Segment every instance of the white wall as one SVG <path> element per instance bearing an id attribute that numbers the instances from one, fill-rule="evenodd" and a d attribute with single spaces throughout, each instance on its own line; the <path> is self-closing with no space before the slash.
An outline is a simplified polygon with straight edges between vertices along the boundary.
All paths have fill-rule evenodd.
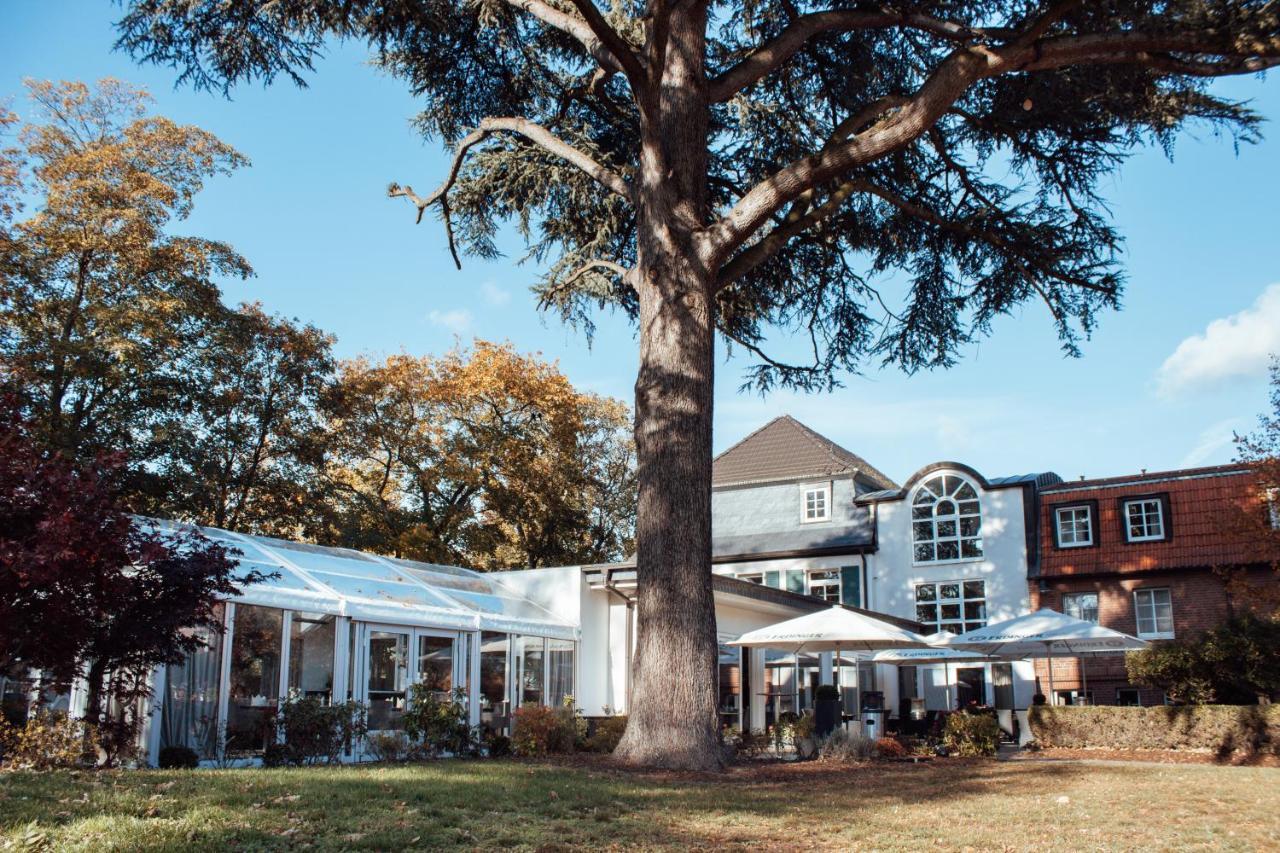
<path id="1" fill-rule="evenodd" d="M 953 474 L 969 481 L 978 492 L 982 514 L 983 558 L 924 564 L 914 563 L 910 512 L 915 486 L 903 500 L 878 503 L 876 510 L 878 551 L 868 556 L 869 608 L 908 619 L 916 619 L 915 588 L 917 583 L 984 580 L 988 624 L 1030 612 L 1025 511 L 1026 492 L 1020 487 L 984 490 L 981 484 L 963 472 L 943 469 L 929 473 L 922 481 L 940 474 Z M 1030 665 L 1014 664 L 1015 705 L 1028 707 L 1034 688 Z M 896 712 L 898 704 L 897 675 L 892 667 L 877 667 L 878 688 L 885 691 L 886 706 Z M 985 667 L 987 702 L 993 700 L 990 667 Z M 953 699 L 955 677 L 952 666 Z M 942 669 L 936 674 L 940 684 Z"/>

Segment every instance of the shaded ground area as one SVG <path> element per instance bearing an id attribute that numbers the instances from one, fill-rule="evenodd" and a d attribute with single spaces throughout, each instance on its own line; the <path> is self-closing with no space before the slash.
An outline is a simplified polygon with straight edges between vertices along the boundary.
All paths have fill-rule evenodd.
<path id="1" fill-rule="evenodd" d="M 1239 765 L 1280 768 L 1280 756 L 1262 754 L 1249 756 L 1235 755 L 1224 758 L 1209 752 L 1197 752 L 1182 750 L 1124 750 L 1099 748 L 1081 749 L 1059 748 L 1055 747 L 1032 751 L 1026 750 L 1012 754 L 1007 758 L 1014 761 L 1041 760 L 1089 760 L 1130 761 L 1167 764 L 1194 764 Z"/>
<path id="2" fill-rule="evenodd" d="M 779 849 L 975 850 L 1072 849 L 1256 849 L 1280 847 L 1280 769 L 1206 766 L 1105 766 L 1047 762 L 937 761 L 922 765 L 876 764 L 857 766 L 760 764 L 736 767 L 723 776 L 624 771 L 598 760 L 558 764 L 505 761 L 452 761 L 410 766 L 222 771 L 142 771 L 111 773 L 0 774 L 0 847 L 69 850 L 313 849 L 518 848 L 522 849 L 744 847 Z"/>

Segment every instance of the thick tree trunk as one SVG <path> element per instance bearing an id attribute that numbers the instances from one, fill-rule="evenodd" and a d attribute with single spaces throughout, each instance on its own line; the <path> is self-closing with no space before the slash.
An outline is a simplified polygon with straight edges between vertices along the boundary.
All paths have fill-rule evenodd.
<path id="1" fill-rule="evenodd" d="M 615 754 L 628 763 L 686 769 L 719 769 L 723 764 L 717 720 L 717 641 L 711 578 L 711 515 L 710 506 L 714 328 L 712 273 L 697 237 L 707 221 L 707 137 L 710 117 L 704 64 L 706 7 L 693 2 L 668 11 L 666 39 L 649 39 L 647 65 L 662 72 L 642 96 L 641 151 L 637 186 L 637 264 L 631 275 L 639 297 L 640 365 L 636 388 L 635 434 L 639 474 L 637 526 L 638 622 L 627 730 Z"/>
<path id="2" fill-rule="evenodd" d="M 717 641 L 710 568 L 711 524 L 710 498 L 712 418 L 713 334 L 709 299 L 688 295 L 681 301 L 666 299 L 654 291 L 641 296 L 641 363 L 636 388 L 636 435 L 640 489 L 637 520 L 638 626 L 628 727 L 615 755 L 628 763 L 686 769 L 717 769 L 723 765 L 717 722 Z"/>

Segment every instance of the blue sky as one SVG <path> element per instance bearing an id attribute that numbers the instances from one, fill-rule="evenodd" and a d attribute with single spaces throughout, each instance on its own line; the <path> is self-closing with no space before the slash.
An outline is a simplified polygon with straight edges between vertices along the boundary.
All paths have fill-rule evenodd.
<path id="1" fill-rule="evenodd" d="M 755 396 L 737 393 L 746 360 L 720 360 L 716 399 L 715 446 L 721 450 L 776 414 L 792 414 L 900 479 L 939 458 L 962 460 L 991 476 L 1051 469 L 1070 479 L 1229 461 L 1232 430 L 1250 430 L 1266 404 L 1265 355 L 1280 349 L 1280 255 L 1274 201 L 1280 194 L 1280 128 L 1268 123 L 1265 142 L 1234 151 L 1231 142 L 1204 131 L 1180 139 L 1172 163 L 1156 150 L 1130 160 L 1107 189 L 1116 221 L 1127 240 L 1128 287 L 1122 312 L 1105 316 L 1081 359 L 1063 358 L 1044 312 L 1032 307 L 998 323 L 994 337 L 972 348 L 958 368 L 913 376 L 871 369 L 832 394 Z M 112 49 L 115 3 L 7 0 L 0 1 L 0 92 L 21 114 L 23 77 L 91 80 L 110 75 L 148 86 L 159 112 L 214 132 L 252 159 L 252 167 L 209 185 L 182 231 L 231 242 L 253 263 L 258 277 L 226 288 L 229 301 L 259 300 L 270 310 L 313 323 L 337 335 L 339 355 L 444 352 L 458 339 L 511 340 L 518 348 L 554 358 L 578 386 L 630 400 L 636 362 L 635 332 L 622 318 L 602 316 L 594 346 L 554 318 L 537 315 L 528 287 L 537 275 L 512 237 L 503 243 L 508 256 L 491 262 L 465 259 L 461 273 L 451 264 L 439 225 L 428 219 L 415 228 L 410 206 L 383 194 L 389 180 L 432 188 L 445 171 L 446 155 L 414 134 L 408 123 L 417 108 L 402 84 L 369 68 L 360 45 L 337 45 L 303 91 L 287 83 L 238 89 L 231 99 L 172 87 L 176 75 L 168 69 L 138 66 Z M 1219 82 L 1219 93 L 1252 101 L 1263 116 L 1280 119 L 1280 82 L 1244 78 Z"/>

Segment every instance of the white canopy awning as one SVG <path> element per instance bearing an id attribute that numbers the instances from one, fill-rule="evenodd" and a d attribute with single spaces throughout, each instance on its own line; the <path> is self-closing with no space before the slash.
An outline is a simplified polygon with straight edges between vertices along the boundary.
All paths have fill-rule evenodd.
<path id="1" fill-rule="evenodd" d="M 901 648 L 927 648 L 928 644 L 923 636 L 890 623 L 837 605 L 825 610 L 809 614 L 746 633 L 730 644 L 740 646 L 810 652 L 831 651 L 876 651 Z"/>
<path id="2" fill-rule="evenodd" d="M 1009 660 L 1037 657 L 1071 657 L 1115 653 L 1146 648 L 1148 644 L 1138 638 L 1048 609 L 1042 609 L 1035 612 L 973 630 L 947 640 L 940 647 L 981 653 Z"/>
<path id="3" fill-rule="evenodd" d="M 925 641 L 931 644 L 931 648 L 903 648 L 883 650 L 870 655 L 867 660 L 876 664 L 919 665 L 961 663 L 989 660 L 988 656 L 980 652 L 949 648 L 941 644 L 947 643 L 956 636 L 950 632 L 941 631 L 924 637 Z"/>

